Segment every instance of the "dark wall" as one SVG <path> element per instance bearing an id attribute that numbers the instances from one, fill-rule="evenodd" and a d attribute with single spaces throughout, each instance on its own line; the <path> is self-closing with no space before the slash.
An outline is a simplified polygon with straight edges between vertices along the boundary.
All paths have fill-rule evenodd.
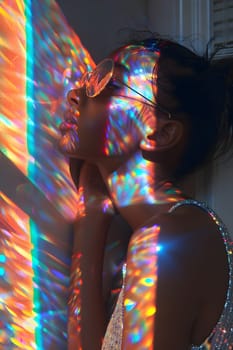
<path id="1" fill-rule="evenodd" d="M 147 26 L 147 0 L 75 0 L 58 0 L 57 2 L 62 9 L 65 16 L 70 24 L 78 35 L 85 46 L 97 62 L 122 43 L 128 36 L 129 32 L 124 30 L 125 28 L 140 29 L 145 29 Z"/>

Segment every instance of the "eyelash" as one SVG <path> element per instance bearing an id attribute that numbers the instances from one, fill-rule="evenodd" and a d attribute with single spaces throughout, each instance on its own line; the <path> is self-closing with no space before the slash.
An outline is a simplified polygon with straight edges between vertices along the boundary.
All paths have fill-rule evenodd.
<path id="1" fill-rule="evenodd" d="M 117 80 L 113 79 L 111 79 L 107 85 L 109 87 L 113 88 L 117 90 L 117 89 L 121 89 L 122 87 L 122 86 Z"/>

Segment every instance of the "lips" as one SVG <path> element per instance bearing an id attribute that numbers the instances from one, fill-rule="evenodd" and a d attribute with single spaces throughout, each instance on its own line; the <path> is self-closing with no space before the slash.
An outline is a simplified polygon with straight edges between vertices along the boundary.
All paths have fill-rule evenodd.
<path id="1" fill-rule="evenodd" d="M 77 122 L 77 118 L 79 114 L 80 113 L 76 111 L 74 112 L 70 110 L 67 110 L 65 113 L 64 117 L 64 121 L 60 124 L 59 129 L 63 136 L 67 131 L 77 131 L 78 127 Z"/>

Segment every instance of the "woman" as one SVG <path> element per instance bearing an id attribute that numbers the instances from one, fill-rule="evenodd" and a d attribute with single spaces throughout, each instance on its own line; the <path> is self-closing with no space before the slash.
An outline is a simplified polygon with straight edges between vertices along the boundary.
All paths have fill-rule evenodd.
<path id="1" fill-rule="evenodd" d="M 67 98 L 72 109 L 61 126 L 62 136 L 59 147 L 69 156 L 84 161 L 79 175 L 73 172 L 73 177 L 78 184 L 80 197 L 79 211 L 74 242 L 72 289 L 70 304 L 69 349 L 139 349 L 172 350 L 201 349 L 232 349 L 233 339 L 232 243 L 226 230 L 212 211 L 202 204 L 187 198 L 174 183 L 201 166 L 217 150 L 231 146 L 233 116 L 231 103 L 232 97 L 233 72 L 230 62 L 212 64 L 180 45 L 169 41 L 152 38 L 132 43 L 120 48 L 96 67 L 94 71 L 84 76 L 79 88 L 70 92 Z M 108 321 L 109 294 L 111 279 L 106 274 L 105 267 L 112 266 L 113 274 L 120 261 L 125 261 L 123 269 L 123 284 L 110 320 Z M 117 263 L 108 263 L 108 250 L 112 242 L 118 243 L 116 253 Z M 117 214 L 130 226 L 132 233 L 128 244 L 128 230 Z M 114 250 L 110 255 L 114 261 Z"/>

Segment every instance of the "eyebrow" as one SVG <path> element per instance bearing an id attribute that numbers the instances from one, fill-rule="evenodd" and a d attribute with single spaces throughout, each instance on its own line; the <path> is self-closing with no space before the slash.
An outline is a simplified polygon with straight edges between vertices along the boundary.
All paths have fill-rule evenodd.
<path id="1" fill-rule="evenodd" d="M 118 68 L 125 71 L 125 72 L 129 72 L 129 69 L 124 65 L 120 63 L 114 61 L 114 67 L 117 68 Z"/>

